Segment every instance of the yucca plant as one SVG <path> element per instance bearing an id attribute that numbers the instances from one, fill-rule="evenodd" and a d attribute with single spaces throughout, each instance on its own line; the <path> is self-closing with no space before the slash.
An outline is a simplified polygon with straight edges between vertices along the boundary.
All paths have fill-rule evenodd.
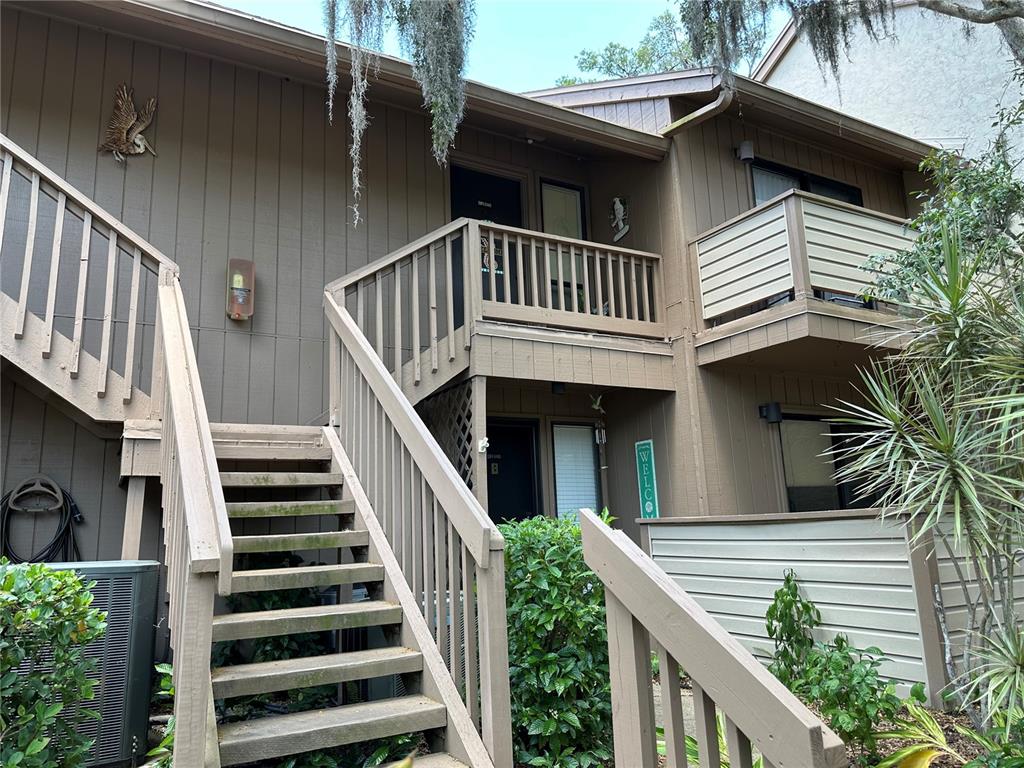
<path id="1" fill-rule="evenodd" d="M 1024 256 L 1012 250 L 994 259 L 985 245 L 966 245 L 954 223 L 941 231 L 941 265 L 925 264 L 910 283 L 902 350 L 862 371 L 861 402 L 842 402 L 837 421 L 849 426 L 851 434 L 836 450 L 839 480 L 853 482 L 861 493 L 874 494 L 888 515 L 899 515 L 917 537 L 931 536 L 953 565 L 967 612 L 966 628 L 958 655 L 947 654 L 948 675 L 956 681 L 952 693 L 979 729 L 991 722 L 993 713 L 1018 704 L 1024 692 L 1020 667 L 1021 625 L 1015 609 L 1013 589 L 1024 526 Z M 948 649 L 952 647 L 940 590 L 934 594 Z"/>
<path id="2" fill-rule="evenodd" d="M 898 726 L 889 731 L 878 734 L 879 741 L 894 739 L 910 743 L 894 752 L 878 764 L 875 768 L 926 768 L 940 757 L 947 756 L 962 766 L 968 761 L 950 745 L 942 728 L 931 713 L 911 697 L 905 703 L 907 717 L 899 722 Z"/>

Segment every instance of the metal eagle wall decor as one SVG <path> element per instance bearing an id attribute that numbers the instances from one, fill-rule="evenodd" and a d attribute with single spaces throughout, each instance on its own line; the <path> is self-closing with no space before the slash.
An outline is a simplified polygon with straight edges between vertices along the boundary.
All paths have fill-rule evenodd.
<path id="1" fill-rule="evenodd" d="M 133 100 L 134 92 L 123 82 L 115 93 L 114 109 L 107 126 L 105 139 L 97 150 L 111 152 L 118 162 L 124 162 L 126 155 L 138 155 L 148 151 L 157 156 L 155 151 L 142 132 L 152 123 L 157 104 L 156 98 L 150 98 L 140 113 L 136 108 Z"/>

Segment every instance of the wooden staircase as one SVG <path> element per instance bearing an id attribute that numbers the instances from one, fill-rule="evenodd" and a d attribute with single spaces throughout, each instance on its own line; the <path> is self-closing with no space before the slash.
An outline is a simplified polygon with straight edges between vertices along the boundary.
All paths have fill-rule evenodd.
<path id="1" fill-rule="evenodd" d="M 327 685 L 337 686 L 338 697 L 330 708 L 263 716 L 217 725 L 218 761 L 223 767 L 366 742 L 402 734 L 422 734 L 431 756 L 417 758 L 417 765 L 457 768 L 467 764 L 445 750 L 450 707 L 423 685 L 425 660 L 410 624 L 424 621 L 418 610 L 409 615 L 388 583 L 385 565 L 361 516 L 332 451 L 324 452 L 322 430 L 238 424 L 237 431 L 220 429 L 215 443 L 236 561 L 231 578 L 231 595 L 308 588 L 318 589 L 321 604 L 243 612 L 219 612 L 213 619 L 211 640 L 215 643 L 310 633 L 330 633 L 335 640 L 333 653 L 216 667 L 211 670 L 212 695 L 219 705 L 238 697 L 269 694 Z M 247 555 L 271 553 L 303 558 L 298 566 L 257 568 L 246 565 Z M 490 764 L 482 745 L 476 739 L 476 760 L 471 765 Z M 360 635 L 368 647 L 348 648 Z M 431 643 L 426 653 L 438 653 Z M 370 687 L 367 681 L 385 681 Z"/>

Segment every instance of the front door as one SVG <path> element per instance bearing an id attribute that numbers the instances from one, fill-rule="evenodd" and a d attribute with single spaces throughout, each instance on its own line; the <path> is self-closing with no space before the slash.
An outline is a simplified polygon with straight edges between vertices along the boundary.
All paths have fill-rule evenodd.
<path id="1" fill-rule="evenodd" d="M 454 164 L 451 169 L 451 214 L 452 220 L 462 217 L 478 219 L 508 226 L 521 227 L 523 223 L 521 182 L 515 179 L 459 166 Z"/>
<path id="2" fill-rule="evenodd" d="M 489 444 L 487 455 L 488 501 L 489 516 L 497 522 L 522 520 L 539 514 L 538 455 L 538 426 L 535 420 L 500 420 L 488 420 L 487 433 Z"/>

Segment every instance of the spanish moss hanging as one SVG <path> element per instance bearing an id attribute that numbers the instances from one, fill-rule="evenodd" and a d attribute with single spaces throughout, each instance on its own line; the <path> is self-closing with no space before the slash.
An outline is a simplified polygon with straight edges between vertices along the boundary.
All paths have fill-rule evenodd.
<path id="1" fill-rule="evenodd" d="M 370 71 L 376 67 L 385 30 L 394 23 L 404 53 L 412 61 L 414 77 L 420 85 L 425 107 L 431 115 L 432 150 L 439 165 L 444 164 L 462 118 L 465 104 L 465 84 L 464 73 L 467 51 L 473 28 L 473 0 L 324 0 L 324 19 L 326 35 L 326 73 L 329 119 L 333 120 L 334 98 L 338 80 L 337 40 L 340 28 L 344 22 L 350 47 L 352 84 L 348 100 L 348 114 L 352 135 L 349 151 L 352 166 L 353 224 L 360 222 L 359 203 L 362 188 L 361 173 L 362 139 L 369 122 L 366 105 L 366 96 Z M 343 14 L 339 6 L 342 1 L 345 5 Z"/>

